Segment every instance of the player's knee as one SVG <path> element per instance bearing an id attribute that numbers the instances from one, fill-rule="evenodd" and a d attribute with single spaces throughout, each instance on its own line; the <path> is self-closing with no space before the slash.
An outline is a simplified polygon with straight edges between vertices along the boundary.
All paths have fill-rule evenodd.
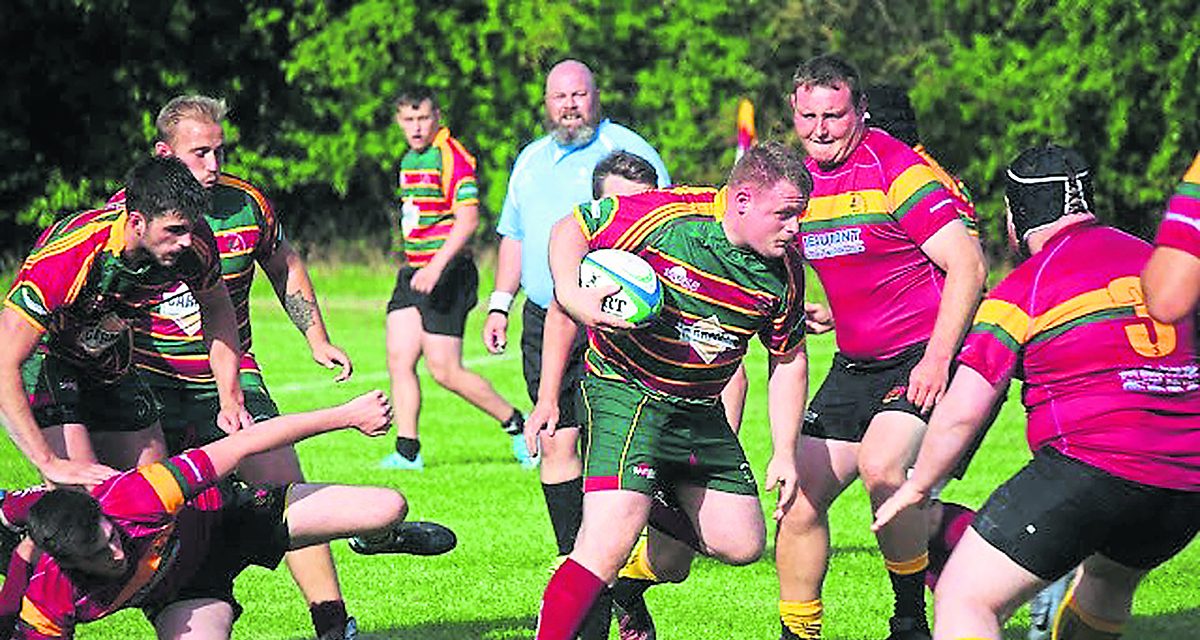
<path id="1" fill-rule="evenodd" d="M 760 530 L 752 534 L 726 536 L 718 540 L 706 544 L 708 554 L 729 565 L 738 566 L 750 564 L 758 560 L 762 555 L 765 545 L 765 532 Z"/>
<path id="2" fill-rule="evenodd" d="M 875 497 L 886 497 L 895 492 L 904 481 L 906 468 L 902 461 L 888 455 L 862 455 L 859 460 L 858 469 L 861 480 L 868 491 Z"/>
<path id="3" fill-rule="evenodd" d="M 380 488 L 376 496 L 372 496 L 370 509 L 374 514 L 374 518 L 379 529 L 402 521 L 406 518 L 408 511 L 408 503 L 403 494 L 396 490 Z"/>

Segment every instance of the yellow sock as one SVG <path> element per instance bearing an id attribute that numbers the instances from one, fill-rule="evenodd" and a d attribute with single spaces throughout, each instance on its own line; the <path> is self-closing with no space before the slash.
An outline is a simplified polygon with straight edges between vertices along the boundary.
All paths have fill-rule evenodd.
<path id="1" fill-rule="evenodd" d="M 631 552 L 628 560 L 619 572 L 618 577 L 658 582 L 659 581 L 652 568 L 649 561 L 646 536 L 642 536 Z"/>
<path id="2" fill-rule="evenodd" d="M 1120 638 L 1124 624 L 1120 622 L 1104 619 L 1084 611 L 1077 606 L 1073 590 L 1067 594 L 1066 602 L 1061 608 L 1056 618 L 1052 634 L 1052 640 L 1115 640 Z"/>
<path id="3" fill-rule="evenodd" d="M 782 624 L 795 635 L 802 640 L 819 640 L 821 636 L 823 607 L 820 599 L 808 601 L 779 601 L 779 611 Z"/>
<path id="4" fill-rule="evenodd" d="M 885 566 L 889 572 L 899 575 L 911 575 L 927 569 L 929 565 L 929 554 L 926 552 L 921 555 L 913 559 L 905 561 L 894 561 L 885 559 Z"/>

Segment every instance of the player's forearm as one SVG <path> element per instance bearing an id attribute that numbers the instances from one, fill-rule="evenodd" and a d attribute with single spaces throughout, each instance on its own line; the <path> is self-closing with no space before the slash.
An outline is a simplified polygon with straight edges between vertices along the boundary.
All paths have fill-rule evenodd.
<path id="1" fill-rule="evenodd" d="M 506 237 L 502 237 L 500 242 L 495 272 L 494 291 L 515 294 L 520 286 L 522 245 L 521 241 Z"/>
<path id="2" fill-rule="evenodd" d="M 808 376 L 807 357 L 804 347 L 800 346 L 795 353 L 785 357 L 771 356 L 768 386 L 768 411 L 774 456 L 795 457 L 807 398 Z"/>
<path id="3" fill-rule="evenodd" d="M 557 401 L 561 394 L 562 382 L 569 364 L 572 343 L 578 330 L 577 325 L 556 301 L 552 301 L 547 313 L 543 327 L 541 363 L 542 366 L 538 392 L 538 401 Z"/>
<path id="4" fill-rule="evenodd" d="M 210 458 L 218 475 L 223 477 L 235 469 L 245 457 L 291 444 L 315 435 L 351 426 L 346 419 L 341 406 L 306 412 L 279 416 L 240 430 L 201 448 Z"/>
<path id="5" fill-rule="evenodd" d="M 222 284 L 207 291 L 195 294 L 201 309 L 202 330 L 208 350 L 210 365 L 216 384 L 222 407 L 243 406 L 242 390 L 238 379 L 241 355 L 235 313 L 227 291 Z"/>
<path id="6" fill-rule="evenodd" d="M 281 304 L 292 323 L 304 336 L 310 347 L 327 344 L 331 341 L 315 294 L 315 290 L 302 257 L 287 244 L 282 244 L 265 269 Z"/>
<path id="7" fill-rule="evenodd" d="M 979 373 L 967 366 L 960 366 L 953 379 L 945 397 L 934 409 L 909 481 L 913 487 L 926 494 L 951 473 L 958 461 L 970 446 L 979 430 L 983 428 L 986 417 L 999 396 L 999 391 L 985 380 Z M 999 385 L 1000 389 L 1006 388 L 1006 381 Z"/>

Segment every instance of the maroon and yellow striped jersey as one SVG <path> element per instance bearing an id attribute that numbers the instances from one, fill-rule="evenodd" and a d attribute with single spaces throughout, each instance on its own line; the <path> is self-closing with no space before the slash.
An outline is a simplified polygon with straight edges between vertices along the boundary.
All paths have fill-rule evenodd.
<path id="1" fill-rule="evenodd" d="M 120 203 L 63 218 L 44 231 L 20 269 L 5 302 L 7 307 L 17 312 L 35 328 L 46 333 L 43 344 L 51 354 L 83 368 L 103 381 L 118 378 L 129 365 L 132 340 L 129 325 L 145 318 L 149 307 L 181 282 L 196 290 L 206 290 L 220 283 L 220 268 L 215 240 L 206 222 L 195 224 L 191 249 L 184 252 L 173 266 L 165 267 L 151 261 L 131 267 L 123 256 L 127 213 Z"/>
<path id="2" fill-rule="evenodd" d="M 422 151 L 409 150 L 402 158 L 399 176 L 399 194 L 401 202 L 401 230 L 404 240 L 404 249 L 408 264 L 414 267 L 421 267 L 429 263 L 433 256 L 444 244 L 454 224 L 453 212 L 456 207 L 478 203 L 478 190 L 475 174 L 476 160 L 444 126 L 438 131 L 430 145 Z"/>
<path id="3" fill-rule="evenodd" d="M 612 197 L 578 205 L 573 214 L 583 231 L 590 249 L 613 248 L 637 254 L 654 268 L 663 287 L 664 301 L 660 315 L 646 327 L 624 332 L 589 331 L 588 371 L 596 376 L 632 382 L 665 399 L 713 403 L 745 355 L 751 338 L 756 335 L 772 355 L 785 355 L 802 346 L 804 340 L 803 273 L 798 252 L 783 259 L 771 259 L 730 243 L 721 225 L 728 193 L 723 189 L 680 187 L 628 196 Z"/>
<path id="4" fill-rule="evenodd" d="M 1198 153 L 1184 176 L 1183 180 L 1169 201 L 1156 238 L 1156 244 L 1185 251 L 1200 258 L 1200 153 Z"/>

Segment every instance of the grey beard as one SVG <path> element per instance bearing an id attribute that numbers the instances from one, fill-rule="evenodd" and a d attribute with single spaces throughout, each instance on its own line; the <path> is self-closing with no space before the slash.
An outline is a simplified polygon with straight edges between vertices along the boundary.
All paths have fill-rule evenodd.
<path id="1" fill-rule="evenodd" d="M 595 123 L 591 123 L 583 124 L 573 129 L 547 121 L 546 126 L 550 136 L 558 145 L 570 148 L 583 145 L 591 141 L 595 136 L 597 131 L 597 127 Z"/>

